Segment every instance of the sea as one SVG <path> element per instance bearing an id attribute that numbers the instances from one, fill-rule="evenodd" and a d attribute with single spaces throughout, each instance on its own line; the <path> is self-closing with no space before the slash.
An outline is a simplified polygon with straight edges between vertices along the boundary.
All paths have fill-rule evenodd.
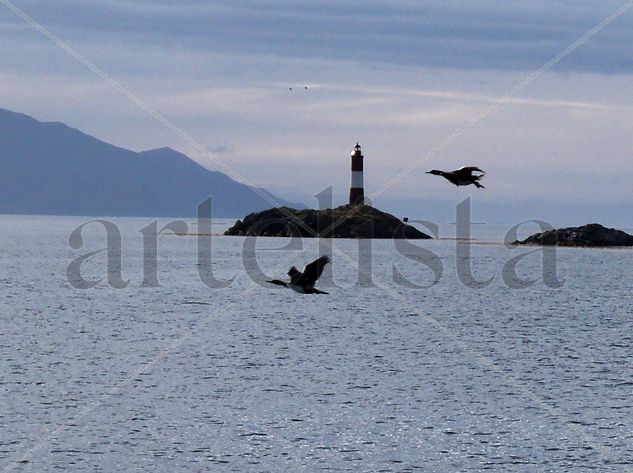
<path id="1" fill-rule="evenodd" d="M 214 220 L 210 235 L 193 219 L 177 219 L 0 216 L 0 472 L 319 472 L 486 472 L 633 472 L 633 249 L 520 248 L 503 243 L 511 225 L 473 225 L 468 236 L 449 224 L 436 227 L 436 239 L 414 241 L 251 238 L 221 236 L 232 220 Z M 265 282 L 270 278 L 284 279 L 289 266 L 301 267 L 324 253 L 333 258 L 317 286 L 329 295 L 303 295 Z M 525 224 L 519 232 L 523 238 L 538 229 Z"/>

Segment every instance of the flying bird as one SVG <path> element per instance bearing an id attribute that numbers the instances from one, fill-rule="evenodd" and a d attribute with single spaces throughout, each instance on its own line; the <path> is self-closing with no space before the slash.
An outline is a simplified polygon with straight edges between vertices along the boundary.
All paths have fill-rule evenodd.
<path id="1" fill-rule="evenodd" d="M 275 280 L 266 281 L 266 282 L 290 288 L 296 292 L 304 294 L 327 294 L 329 293 L 314 288 L 314 285 L 321 275 L 325 266 L 330 262 L 330 258 L 327 256 L 323 256 L 308 264 L 301 272 L 294 267 L 291 267 L 287 274 L 290 276 L 290 282 Z"/>
<path id="2" fill-rule="evenodd" d="M 438 175 L 443 177 L 457 186 L 464 186 L 472 184 L 479 188 L 486 188 L 478 182 L 485 174 L 485 172 L 476 166 L 464 166 L 456 170 L 449 172 L 438 170 L 432 170 L 427 172 L 427 174 Z M 475 173 L 482 173 L 480 174 L 473 174 Z"/>

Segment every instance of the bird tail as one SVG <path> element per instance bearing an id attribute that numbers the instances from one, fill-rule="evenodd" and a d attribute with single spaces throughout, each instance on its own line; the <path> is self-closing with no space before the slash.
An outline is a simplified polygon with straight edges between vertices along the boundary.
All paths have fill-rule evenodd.
<path id="1" fill-rule="evenodd" d="M 329 294 L 328 292 L 322 291 L 315 288 L 313 288 L 311 292 L 311 293 L 316 294 Z"/>

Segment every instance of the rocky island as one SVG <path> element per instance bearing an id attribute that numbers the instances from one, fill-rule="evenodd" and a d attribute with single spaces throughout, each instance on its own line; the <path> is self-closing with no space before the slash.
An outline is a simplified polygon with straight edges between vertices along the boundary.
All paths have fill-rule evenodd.
<path id="1" fill-rule="evenodd" d="M 392 215 L 367 205 L 344 205 L 333 209 L 317 210 L 312 209 L 300 210 L 284 207 L 276 208 L 249 214 L 243 220 L 239 220 L 223 234 L 225 235 L 238 236 L 297 237 L 307 237 L 370 239 L 430 239 L 430 236 L 409 225 Z"/>
<path id="2" fill-rule="evenodd" d="M 577 227 L 570 227 L 559 229 L 555 229 L 535 234 L 521 241 L 516 241 L 512 244 L 519 245 L 534 245 L 555 246 L 578 247 L 603 247 L 626 246 L 633 246 L 633 236 L 620 230 L 607 228 L 599 224 L 595 223 Z"/>

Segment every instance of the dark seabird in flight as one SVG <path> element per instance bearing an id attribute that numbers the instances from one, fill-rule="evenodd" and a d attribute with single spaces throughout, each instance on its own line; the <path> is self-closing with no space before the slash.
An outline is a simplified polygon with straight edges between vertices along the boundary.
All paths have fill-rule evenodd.
<path id="1" fill-rule="evenodd" d="M 478 182 L 485 174 L 485 172 L 476 166 L 464 166 L 456 170 L 449 172 L 438 170 L 432 170 L 427 172 L 427 174 L 440 175 L 457 186 L 464 186 L 472 184 L 479 188 L 486 188 Z M 473 174 L 475 173 L 481 173 L 479 174 Z"/>
<path id="2" fill-rule="evenodd" d="M 266 281 L 266 282 L 282 286 L 287 287 L 299 293 L 306 294 L 327 294 L 329 293 L 314 288 L 314 285 L 321 275 L 325 266 L 330 262 L 329 256 L 323 256 L 306 265 L 302 272 L 298 271 L 293 265 L 287 273 L 290 277 L 290 282 L 275 280 Z"/>

